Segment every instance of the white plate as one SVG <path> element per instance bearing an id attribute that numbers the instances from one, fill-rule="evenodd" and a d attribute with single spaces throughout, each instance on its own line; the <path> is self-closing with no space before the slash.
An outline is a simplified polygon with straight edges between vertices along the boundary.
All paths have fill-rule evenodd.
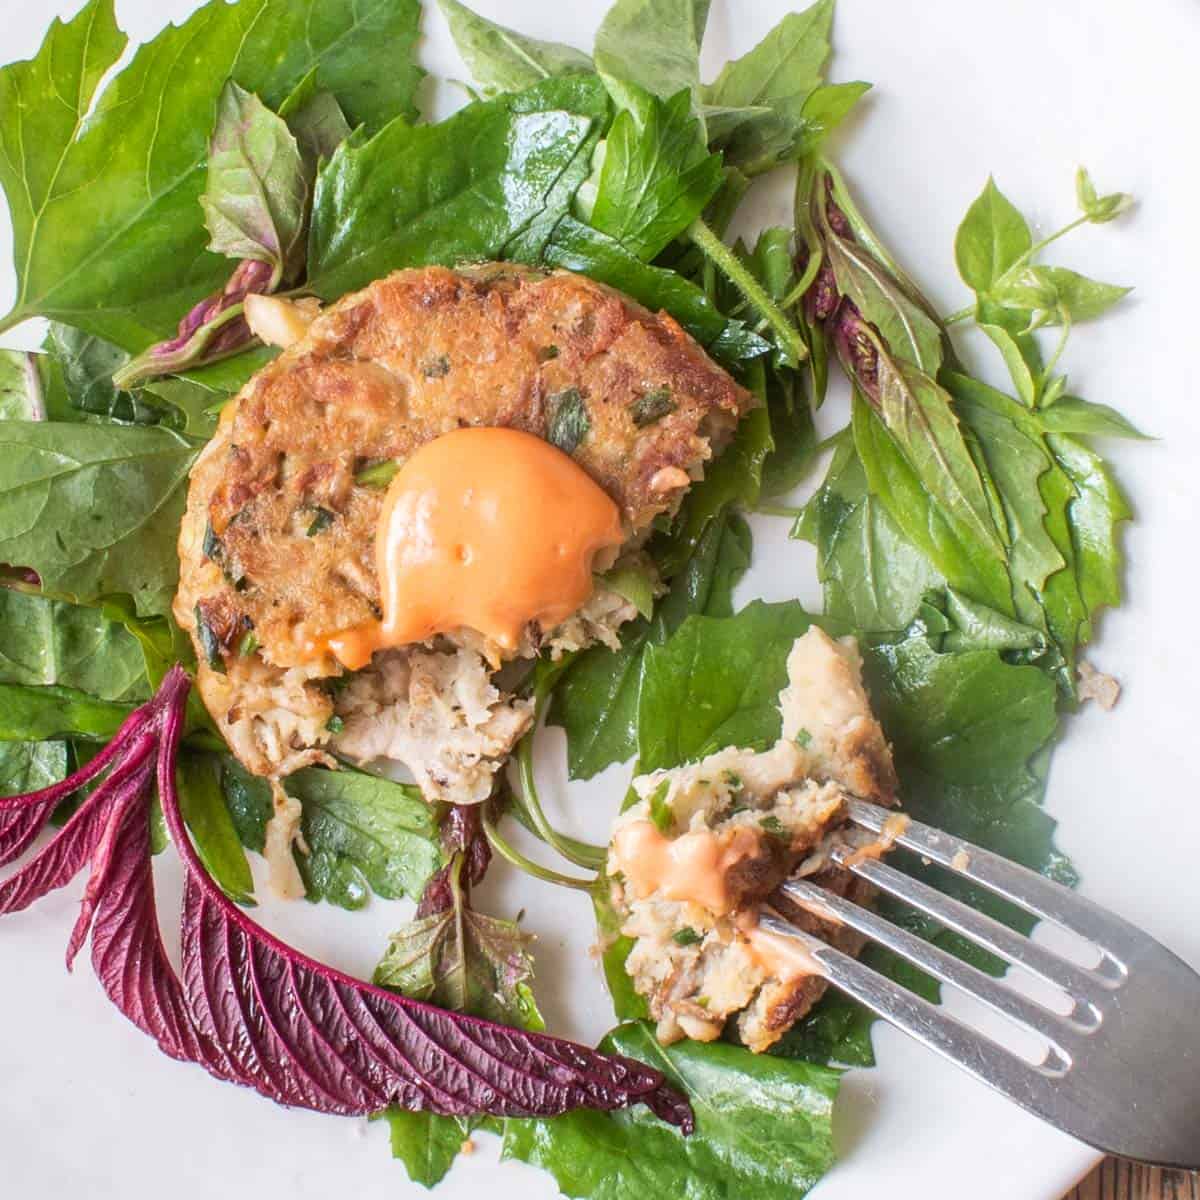
<path id="1" fill-rule="evenodd" d="M 1200 882 L 1194 864 L 1200 833 L 1194 723 L 1200 656 L 1194 631 L 1200 513 L 1200 405 L 1193 363 L 1200 186 L 1195 143 L 1200 16 L 1191 0 L 1056 0 L 907 0 L 842 0 L 836 31 L 835 78 L 872 80 L 877 87 L 838 153 L 862 204 L 893 249 L 946 312 L 966 302 L 951 259 L 954 227 L 990 172 L 1044 231 L 1073 215 L 1072 176 L 1077 161 L 1087 163 L 1102 188 L 1135 191 L 1140 207 L 1120 224 L 1081 231 L 1061 246 L 1055 260 L 1139 289 L 1117 318 L 1078 331 L 1067 356 L 1074 386 L 1091 399 L 1116 405 L 1162 443 L 1105 445 L 1134 501 L 1139 523 L 1127 533 L 1128 603 L 1105 619 L 1092 659 L 1123 682 L 1122 703 L 1109 715 L 1088 709 L 1071 721 L 1054 763 L 1048 806 L 1063 823 L 1059 841 L 1084 874 L 1083 891 L 1121 912 L 1200 965 Z M 0 1144 L 5 1196 L 206 1200 L 215 1195 L 320 1200 L 421 1195 L 388 1158 L 383 1128 L 286 1111 L 168 1060 L 109 1006 L 86 966 L 68 978 L 61 959 L 78 887 L 4 922 L 0 932 Z M 891 1200 L 1056 1200 L 1096 1160 L 1094 1152 L 1047 1128 L 886 1028 L 878 1027 L 879 1068 L 848 1075 L 838 1113 L 841 1162 L 817 1192 L 821 1200 L 857 1200 L 886 1190 Z M 529 927 L 539 934 L 540 997 L 552 1030 L 593 1040 L 612 1022 L 599 974 L 586 952 L 592 933 L 587 903 L 495 870 L 480 899 L 500 913 L 527 907 Z M 318 956 L 365 977 L 404 909 L 377 902 L 363 915 L 300 906 L 259 910 L 268 923 Z M 785 541 L 783 523 L 755 519 L 756 561 L 739 597 L 817 599 L 811 548 Z M 532 34 L 588 45 L 605 1 L 474 0 L 478 9 Z M 455 1168 L 438 1195 L 453 1200 L 487 1189 L 499 1200 L 553 1196 L 550 1177 L 512 1164 L 497 1167 L 495 1140 L 481 1137 L 478 1152 Z M 707 72 L 751 46 L 791 6 L 783 0 L 715 0 L 705 58 Z M 76 10 L 76 0 L 4 0 L 4 57 L 32 54 L 51 15 Z M 572 788 L 569 823 L 599 838 L 624 788 L 627 772 L 616 768 L 591 786 Z M 139 38 L 194 8 L 192 0 L 117 0 L 121 22 Z M 466 78 L 436 10 L 425 15 L 424 65 L 443 78 Z M 160 864 L 164 914 L 172 914 L 180 886 L 170 854 Z M 788 191 L 782 185 L 762 215 L 787 221 Z M 1 290 L 12 292 L 3 246 Z M 458 102 L 442 87 L 439 113 Z M 546 778 L 556 808 L 563 793 Z"/>

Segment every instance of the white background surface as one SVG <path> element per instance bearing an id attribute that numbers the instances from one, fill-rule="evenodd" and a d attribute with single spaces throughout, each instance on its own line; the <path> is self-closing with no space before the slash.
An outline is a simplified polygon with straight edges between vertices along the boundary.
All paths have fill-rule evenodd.
<path id="1" fill-rule="evenodd" d="M 1075 391 L 1119 408 L 1162 442 L 1105 444 L 1134 503 L 1138 523 L 1127 533 L 1128 603 L 1105 618 L 1091 659 L 1123 681 L 1123 699 L 1112 715 L 1088 710 L 1071 722 L 1053 765 L 1048 807 L 1062 822 L 1059 843 L 1081 869 L 1085 893 L 1116 908 L 1200 966 L 1195 680 L 1200 669 L 1195 612 L 1200 573 L 1200 406 L 1194 367 L 1200 180 L 1196 159 L 1200 11 L 1192 0 L 840 0 L 833 78 L 872 80 L 877 87 L 841 144 L 839 159 L 878 231 L 945 312 L 967 302 L 951 260 L 954 228 L 990 172 L 1044 234 L 1073 217 L 1072 175 L 1078 161 L 1090 166 L 1101 190 L 1133 190 L 1140 207 L 1120 224 L 1082 230 L 1055 250 L 1054 260 L 1138 289 L 1117 317 L 1077 331 L 1067 361 Z M 389 1159 L 383 1128 L 284 1110 L 166 1059 L 107 1004 L 85 962 L 72 978 L 61 967 L 78 887 L 0 925 L 0 1196 L 33 1200 L 246 1197 L 372 1200 L 422 1194 Z M 821 1200 L 858 1200 L 886 1192 L 890 1200 L 1056 1200 L 1096 1159 L 1093 1152 L 1041 1125 L 888 1029 L 877 1027 L 878 1070 L 848 1075 L 837 1117 L 842 1162 L 816 1192 Z M 539 996 L 551 1030 L 592 1040 L 611 1023 L 599 972 L 585 951 L 593 933 L 585 899 L 522 883 L 496 867 L 480 899 L 501 914 L 527 908 L 527 925 L 539 935 Z M 362 976 L 369 975 L 387 935 L 406 915 L 401 906 L 379 903 L 355 916 L 304 906 L 259 909 L 266 922 L 314 954 Z M 785 540 L 785 522 L 755 518 L 756 561 L 738 599 L 817 598 L 812 549 Z M 530 33 L 589 47 L 604 1 L 475 0 L 478 9 Z M 511 1164 L 497 1167 L 495 1141 L 481 1137 L 477 1154 L 457 1166 L 438 1195 L 454 1200 L 487 1192 L 498 1200 L 554 1196 L 550 1177 Z M 783 0 L 715 0 L 704 58 L 709 79 L 727 57 L 746 50 L 791 6 Z M 51 15 L 75 12 L 76 0 L 2 0 L 0 55 L 10 59 L 32 54 Z M 628 777 L 619 767 L 588 787 L 574 787 L 562 822 L 601 838 Z M 192 0 L 116 0 L 120 21 L 138 39 L 191 11 Z M 426 12 L 423 65 L 442 77 L 465 77 L 439 13 Z M 180 885 L 169 853 L 159 865 L 164 919 L 173 924 Z M 788 189 L 783 185 L 762 216 L 788 222 Z M 563 794 L 547 772 L 548 799 L 558 808 Z M 437 112 L 457 104 L 450 89 L 440 89 Z M 5 266 L 0 291 L 12 295 L 11 273 Z M 831 402 L 821 419 L 834 421 L 841 407 Z"/>

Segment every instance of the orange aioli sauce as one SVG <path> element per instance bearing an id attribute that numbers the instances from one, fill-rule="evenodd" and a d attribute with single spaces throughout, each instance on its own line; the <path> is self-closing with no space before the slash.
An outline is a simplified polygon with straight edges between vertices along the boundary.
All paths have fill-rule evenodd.
<path id="1" fill-rule="evenodd" d="M 572 458 L 539 437 L 513 429 L 468 427 L 443 435 L 421 446 L 402 466 L 388 487 L 377 528 L 376 557 L 384 618 L 328 637 L 326 646 L 349 671 L 363 668 L 377 650 L 418 642 L 464 627 L 472 628 L 510 652 L 518 648 L 525 625 L 535 620 L 550 629 L 576 612 L 593 593 L 592 563 L 597 552 L 624 542 L 619 510 L 613 500 Z"/>
<path id="2" fill-rule="evenodd" d="M 726 880 L 727 872 L 738 862 L 757 853 L 760 847 L 760 835 L 748 827 L 737 827 L 730 836 L 719 836 L 710 831 L 688 832 L 674 839 L 667 838 L 651 820 L 637 820 L 624 826 L 614 835 L 613 846 L 616 862 L 638 900 L 656 894 L 666 899 L 700 904 L 716 915 L 728 914 L 732 906 Z"/>
<path id="3" fill-rule="evenodd" d="M 759 928 L 757 913 L 750 913 L 738 922 L 740 931 L 745 938 L 751 955 L 763 969 L 782 982 L 788 982 L 805 976 L 824 975 L 825 971 L 821 964 L 801 941 Z"/>

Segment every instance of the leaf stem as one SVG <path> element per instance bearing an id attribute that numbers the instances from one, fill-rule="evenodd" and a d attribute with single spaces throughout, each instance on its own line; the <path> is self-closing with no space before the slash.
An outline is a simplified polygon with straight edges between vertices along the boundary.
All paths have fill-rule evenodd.
<path id="1" fill-rule="evenodd" d="M 969 305 L 949 315 L 942 318 L 942 323 L 947 326 L 959 323 L 972 317 L 975 313 L 976 309 L 974 305 Z"/>
<path id="2" fill-rule="evenodd" d="M 767 515 L 795 519 L 802 515 L 803 509 L 798 507 L 766 503 L 760 503 L 753 511 Z"/>
<path id="3" fill-rule="evenodd" d="M 601 848 L 585 844 L 559 834 L 550 824 L 541 805 L 533 769 L 533 743 L 536 732 L 536 725 L 520 742 L 517 755 L 523 804 L 524 809 L 533 826 L 533 831 L 548 845 L 573 864 L 588 869 L 598 869 L 605 861 L 606 851 Z"/>
<path id="4" fill-rule="evenodd" d="M 482 822 L 485 833 L 494 851 L 515 867 L 532 876 L 546 882 L 585 891 L 589 890 L 595 885 L 595 879 L 583 879 L 567 876 L 533 862 L 504 839 L 490 813 L 485 811 L 482 818 Z"/>
<path id="5" fill-rule="evenodd" d="M 730 249 L 701 218 L 697 218 L 687 230 L 688 236 L 714 265 L 740 290 L 776 335 L 785 354 L 797 363 L 807 360 L 809 352 L 800 333 L 781 309 Z"/>

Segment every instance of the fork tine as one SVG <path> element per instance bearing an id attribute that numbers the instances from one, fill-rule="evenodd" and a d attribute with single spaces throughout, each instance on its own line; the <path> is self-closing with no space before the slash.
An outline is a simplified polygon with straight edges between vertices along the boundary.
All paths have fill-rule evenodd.
<path id="1" fill-rule="evenodd" d="M 987 915 L 886 864 L 874 860 L 844 861 L 844 856 L 835 855 L 836 861 L 883 891 L 936 920 L 940 924 L 1008 961 L 1018 965 L 1065 991 L 1076 1004 L 1070 1018 L 1078 1027 L 1088 1028 L 1095 1023 L 1095 1006 L 1099 1004 L 1110 986 L 1110 981 L 1098 973 L 1071 963 Z"/>
<path id="2" fill-rule="evenodd" d="M 1117 983 L 1124 974 L 1122 960 L 1126 963 L 1145 937 L 1140 931 L 1070 889 L 983 848 L 916 821 L 910 821 L 894 841 L 1000 895 L 1045 920 L 1049 920 L 1096 944 L 1106 956 L 1096 974 Z M 864 801 L 850 800 L 847 813 L 856 824 L 875 832 L 882 832 L 888 819 L 895 819 L 895 813 Z"/>
<path id="3" fill-rule="evenodd" d="M 1074 1032 L 1086 1032 L 1095 1022 L 1083 1028 L 1069 1016 L 1061 1016 L 1009 988 L 999 981 L 937 946 L 899 927 L 882 917 L 807 881 L 793 880 L 783 884 L 777 891 L 801 907 L 858 931 L 876 943 L 891 950 L 939 980 L 975 997 L 996 1011 L 1044 1037 L 1069 1061 L 1081 1046 Z"/>
<path id="4" fill-rule="evenodd" d="M 1046 1070 L 1030 1064 L 939 1008 L 833 947 L 800 930 L 769 911 L 760 917 L 759 926 L 771 933 L 797 940 L 819 965 L 830 983 L 880 1016 L 989 1085 L 1014 1096 L 1032 1096 L 1043 1092 L 1062 1071 L 1060 1063 L 1052 1061 Z"/>

